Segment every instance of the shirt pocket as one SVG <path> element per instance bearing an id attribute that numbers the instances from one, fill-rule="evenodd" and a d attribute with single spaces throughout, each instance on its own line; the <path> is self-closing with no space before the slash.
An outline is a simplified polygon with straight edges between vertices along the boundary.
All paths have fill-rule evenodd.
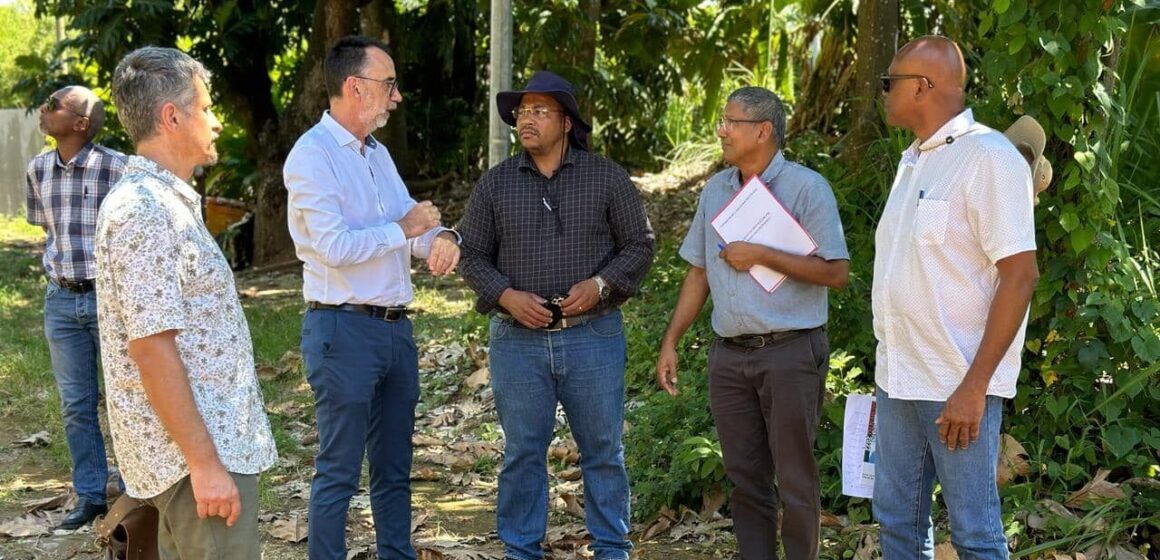
<path id="1" fill-rule="evenodd" d="M 941 245 L 945 240 L 949 217 L 949 201 L 921 199 L 916 210 L 914 220 L 914 241 L 920 245 Z"/>

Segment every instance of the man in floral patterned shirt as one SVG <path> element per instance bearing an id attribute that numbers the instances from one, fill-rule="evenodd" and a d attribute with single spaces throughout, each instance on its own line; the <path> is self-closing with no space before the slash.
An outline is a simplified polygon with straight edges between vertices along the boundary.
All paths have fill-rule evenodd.
<path id="1" fill-rule="evenodd" d="M 121 122 L 137 147 L 122 178 L 106 199 L 97 221 L 98 310 L 110 422 L 115 451 L 129 496 L 148 499 L 160 510 L 159 545 L 163 558 L 260 558 L 257 527 L 257 474 L 273 464 L 276 453 L 254 369 L 251 339 L 229 266 L 203 223 L 199 196 L 187 182 L 197 167 L 217 161 L 214 140 L 222 128 L 211 109 L 207 72 L 201 64 L 175 49 L 146 47 L 128 54 L 115 69 L 112 89 Z"/>

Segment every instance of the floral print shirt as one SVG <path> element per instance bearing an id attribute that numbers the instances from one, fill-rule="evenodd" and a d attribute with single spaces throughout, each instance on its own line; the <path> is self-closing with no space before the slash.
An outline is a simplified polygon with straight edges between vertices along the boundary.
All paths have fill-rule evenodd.
<path id="1" fill-rule="evenodd" d="M 129 495 L 140 498 L 157 496 L 189 473 L 184 457 L 157 416 L 146 395 L 138 368 L 128 354 L 129 341 L 176 329 L 176 342 L 198 409 L 225 468 L 232 473 L 255 474 L 273 465 L 277 455 L 255 372 L 251 338 L 228 263 L 204 225 L 200 209 L 200 196 L 185 182 L 147 158 L 131 156 L 124 175 L 108 195 L 98 214 L 96 241 L 98 311 L 109 417 L 116 457 Z"/>

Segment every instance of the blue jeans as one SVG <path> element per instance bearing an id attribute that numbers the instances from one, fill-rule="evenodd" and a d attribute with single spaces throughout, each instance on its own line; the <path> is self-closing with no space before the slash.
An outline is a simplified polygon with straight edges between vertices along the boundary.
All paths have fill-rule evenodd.
<path id="1" fill-rule="evenodd" d="M 554 434 L 557 402 L 562 404 L 581 456 L 586 522 L 596 560 L 627 560 L 633 547 L 626 537 L 629 532 L 629 488 L 622 443 L 624 408 L 624 370 L 627 356 L 621 314 L 617 311 L 580 326 L 553 332 L 526 329 L 508 320 L 491 318 L 489 360 L 497 412 L 505 437 L 504 462 L 498 485 L 497 529 L 508 559 L 537 560 L 543 558 L 542 546 L 548 519 L 548 486 L 546 453 Z"/>
<path id="2" fill-rule="evenodd" d="M 106 487 L 108 476 L 106 452 L 98 418 L 99 384 L 98 358 L 100 353 L 96 296 L 95 291 L 76 293 L 60 287 L 49 280 L 44 303 L 44 326 L 54 375 L 62 403 L 61 409 L 65 434 L 72 461 L 72 474 L 74 488 L 80 498 L 95 504 L 106 504 Z"/>
<path id="3" fill-rule="evenodd" d="M 934 542 L 931 515 L 933 485 L 936 478 L 941 485 L 951 528 L 951 541 L 961 559 L 1008 559 L 1008 546 L 1002 523 L 997 484 L 997 465 L 999 450 L 999 432 L 1002 414 L 1002 398 L 987 396 L 978 440 L 964 449 L 950 450 L 939 439 L 938 425 L 934 424 L 946 403 L 940 402 L 891 399 L 883 389 L 877 388 L 877 432 L 873 512 L 880 525 L 880 540 L 884 560 L 932 559 Z"/>
<path id="4" fill-rule="evenodd" d="M 410 542 L 411 504 L 410 477 L 415 409 L 419 395 L 417 354 L 410 319 L 388 322 L 355 312 L 319 309 L 307 311 L 303 321 L 301 347 L 309 383 L 314 391 L 319 443 L 309 507 L 308 551 L 311 560 L 346 560 L 345 528 L 350 499 L 357 492 L 364 452 L 369 464 L 370 501 L 375 527 L 378 558 L 412 560 L 417 556 Z"/>

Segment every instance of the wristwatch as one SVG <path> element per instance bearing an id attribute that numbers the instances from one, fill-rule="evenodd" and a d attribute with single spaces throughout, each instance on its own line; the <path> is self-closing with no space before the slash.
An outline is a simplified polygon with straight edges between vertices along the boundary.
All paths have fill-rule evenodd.
<path id="1" fill-rule="evenodd" d="M 611 293 L 611 288 L 601 276 L 597 275 L 592 278 L 597 286 L 600 300 L 602 301 L 607 299 Z"/>

